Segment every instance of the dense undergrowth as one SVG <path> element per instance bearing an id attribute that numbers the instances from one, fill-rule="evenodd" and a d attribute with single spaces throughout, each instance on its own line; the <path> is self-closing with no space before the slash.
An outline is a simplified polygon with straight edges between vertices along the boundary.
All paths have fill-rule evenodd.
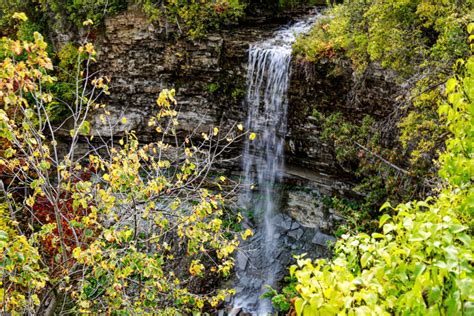
<path id="1" fill-rule="evenodd" d="M 451 1 L 411 0 L 401 1 L 395 0 L 385 1 L 372 0 L 368 1 L 347 1 L 328 9 L 307 36 L 300 37 L 294 47 L 297 62 L 304 66 L 323 60 L 330 61 L 335 73 L 349 62 L 360 82 L 374 68 L 370 65 L 377 64 L 389 71 L 399 86 L 399 95 L 393 96 L 391 113 L 382 119 L 367 115 L 361 121 L 346 117 L 341 113 L 320 113 L 315 109 L 313 115 L 323 127 L 322 139 L 334 143 L 337 160 L 342 167 L 348 166 L 348 171 L 355 170 L 355 174 L 360 180 L 357 190 L 367 197 L 361 202 L 360 212 L 368 214 L 367 220 L 378 217 L 380 213 L 372 210 L 377 209 L 387 200 L 395 204 L 408 200 L 432 195 L 438 178 L 437 167 L 433 162 L 444 148 L 444 142 L 449 132 L 437 114 L 438 103 L 447 101 L 444 92 L 445 83 L 450 77 L 457 60 L 469 56 L 469 42 L 466 30 L 468 23 L 473 20 L 474 4 L 473 0 Z"/>
<path id="2" fill-rule="evenodd" d="M 392 129 L 396 131 L 398 145 L 388 149 L 380 144 L 380 125 L 367 115 L 361 123 L 351 123 L 339 113 L 325 116 L 317 112 L 313 113 L 324 127 L 323 137 L 335 144 L 337 159 L 342 163 L 356 160 L 358 165 L 356 173 L 363 179 L 359 190 L 367 195 L 363 204 L 349 209 L 352 214 L 367 214 L 364 222 L 371 221 L 371 226 L 354 225 L 336 242 L 332 260 L 313 260 L 298 256 L 296 265 L 290 268 L 289 286 L 280 294 L 271 291 L 275 305 L 287 311 L 291 308 L 298 314 L 313 315 L 347 314 L 352 315 L 469 315 L 474 313 L 473 229 L 474 191 L 473 181 L 474 177 L 474 57 L 470 57 L 472 47 L 473 1 L 426 1 L 422 0 L 392 1 L 347 1 L 330 9 L 308 36 L 300 38 L 295 46 L 296 56 L 301 64 L 318 62 L 324 59 L 332 62 L 335 68 L 344 60 L 350 60 L 356 74 L 363 75 L 372 62 L 397 73 L 396 80 L 402 84 L 406 93 L 393 102 L 393 111 L 398 114 L 392 124 Z M 398 205 L 392 208 L 387 201 L 378 213 L 375 208 L 384 198 Z M 414 180 L 431 191 L 427 199 L 425 190 L 419 191 L 412 184 Z M 339 204 L 337 198 L 334 207 L 348 210 L 348 203 Z M 400 168 L 404 160 L 409 162 Z"/>
<path id="3" fill-rule="evenodd" d="M 390 315 L 394 314 L 411 315 L 469 315 L 474 313 L 474 243 L 472 238 L 474 207 L 474 131 L 474 56 L 461 65 L 456 75 L 447 82 L 446 93 L 448 100 L 438 106 L 438 112 L 451 134 L 446 143 L 446 149 L 439 157 L 441 181 L 438 186 L 437 195 L 433 198 L 401 204 L 394 208 L 395 215 L 384 214 L 380 219 L 381 233 L 345 235 L 335 244 L 334 258 L 330 260 L 313 260 L 297 257 L 297 264 L 289 269 L 293 280 L 291 295 L 298 294 L 293 306 L 298 314 L 313 315 L 346 314 L 352 315 Z M 285 296 L 277 295 L 273 298 L 280 306 Z M 382 209 L 391 208 L 387 203 Z"/>

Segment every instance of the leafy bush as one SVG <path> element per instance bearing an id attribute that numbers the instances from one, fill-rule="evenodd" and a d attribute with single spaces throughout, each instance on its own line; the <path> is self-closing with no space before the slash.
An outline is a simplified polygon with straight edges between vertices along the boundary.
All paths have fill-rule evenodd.
<path id="1" fill-rule="evenodd" d="M 2 282 L 0 290 L 0 307 L 1 311 L 19 315 L 26 311 L 34 311 L 36 306 L 40 304 L 40 298 L 38 294 L 44 289 L 48 279 L 45 268 L 41 264 L 41 257 L 38 252 L 38 249 L 34 246 L 35 242 L 33 239 L 29 239 L 25 236 L 11 233 L 11 227 L 8 231 L 0 230 L 0 250 L 2 254 L 0 258 L 0 273 L 2 276 Z"/>
<path id="2" fill-rule="evenodd" d="M 401 314 L 428 315 L 468 315 L 474 313 L 474 243 L 471 236 L 474 207 L 474 188 L 472 181 L 474 174 L 474 56 L 464 62 L 460 61 L 456 76 L 448 81 L 446 87 L 447 101 L 439 106 L 439 113 L 452 135 L 446 142 L 446 150 L 440 157 L 440 175 L 444 181 L 440 185 L 438 197 L 424 201 L 401 204 L 395 208 L 397 214 L 392 217 L 387 214 L 380 218 L 381 233 L 351 235 L 345 235 L 336 243 L 334 259 L 313 261 L 299 257 L 296 265 L 290 268 L 290 275 L 298 280 L 296 287 L 299 296 L 295 301 L 294 306 L 298 315 L 336 314 L 340 313 L 363 315 L 375 313 L 381 315 Z"/>
<path id="3" fill-rule="evenodd" d="M 56 15 L 55 20 L 65 22 L 63 25 L 71 24 L 77 27 L 81 28 L 84 21 L 91 20 L 95 25 L 100 26 L 106 16 L 115 14 L 126 8 L 128 4 L 128 0 L 69 0 L 65 1 L 61 0 L 38 0 L 41 6 L 41 10 L 46 13 L 51 12 Z"/>
<path id="4" fill-rule="evenodd" d="M 68 121 L 55 126 L 48 108 L 56 99 L 55 82 L 68 78 L 50 76 L 53 67 L 44 38 L 36 31 L 33 41 L 5 38 L 1 41 L 0 108 L 0 177 L 4 184 L 0 223 L 0 268 L 3 278 L 0 287 L 0 309 L 7 314 L 87 313 L 162 314 L 190 313 L 214 308 L 232 291 L 225 289 L 208 292 L 200 284 L 228 276 L 233 266 L 231 255 L 238 245 L 238 238 L 245 238 L 252 232 L 248 231 L 238 234 L 223 226 L 224 200 L 219 191 L 223 184 L 232 185 L 226 177 L 208 178 L 212 163 L 237 139 L 247 134 L 236 130 L 222 134 L 216 126 L 202 134 L 203 141 L 188 138 L 168 144 L 166 139 L 177 139 L 178 113 L 173 89 L 161 91 L 156 103 L 156 110 L 148 125 L 157 132 L 157 141 L 146 144 L 139 143 L 134 133 L 127 128 L 127 118 L 115 120 L 105 105 L 96 102 L 108 92 L 108 78 L 90 76 L 87 66 L 94 62 L 96 53 L 93 45 L 87 42 L 76 49 L 69 47 L 61 53 L 77 60 L 70 63 L 68 57 L 62 59 L 71 70 L 76 72 L 71 103 L 66 104 Z M 111 127 L 122 126 L 123 134 L 118 138 Z M 85 152 L 79 152 L 79 143 L 87 144 Z M 102 127 L 100 134 L 96 129 Z"/>
<path id="5" fill-rule="evenodd" d="M 337 54 L 349 57 L 357 70 L 362 71 L 370 61 L 380 62 L 383 66 L 396 70 L 402 75 L 411 75 L 420 67 L 439 67 L 444 68 L 460 57 L 466 56 L 469 48 L 465 40 L 465 27 L 473 12 L 474 4 L 473 0 L 466 0 L 455 2 L 450 1 L 418 0 L 401 1 L 397 0 L 359 0 L 351 1 L 345 0 L 343 4 L 337 5 L 326 12 L 326 16 L 317 23 L 309 35 L 299 38 L 295 46 L 295 54 L 306 61 L 314 61 L 324 57 L 333 57 Z"/>
<path id="6" fill-rule="evenodd" d="M 143 9 L 150 17 L 154 21 L 164 14 L 168 20 L 177 24 L 180 29 L 183 28 L 191 38 L 201 37 L 206 34 L 208 29 L 214 29 L 224 24 L 235 23 L 239 17 L 243 16 L 246 5 L 242 0 L 222 0 L 212 1 L 208 0 L 198 1 L 176 0 L 167 0 L 163 1 L 151 0 L 137 0 L 138 3 L 142 5 Z"/>

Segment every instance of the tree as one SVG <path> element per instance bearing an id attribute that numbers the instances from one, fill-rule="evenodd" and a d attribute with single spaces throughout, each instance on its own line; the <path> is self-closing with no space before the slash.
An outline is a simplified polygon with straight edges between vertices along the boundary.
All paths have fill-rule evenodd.
<path id="1" fill-rule="evenodd" d="M 0 269 L 2 277 L 0 293 L 0 308 L 3 313 L 52 314 L 66 310 L 83 313 L 144 313 L 160 311 L 164 314 L 195 311 L 216 306 L 232 291 L 224 289 L 204 290 L 195 285 L 205 279 L 220 278 L 228 275 L 233 265 L 231 255 L 238 245 L 239 236 L 224 225 L 223 216 L 239 222 L 240 215 L 225 214 L 222 186 L 233 186 L 232 181 L 224 177 L 211 177 L 210 172 L 214 164 L 235 140 L 247 134 L 233 129 L 224 133 L 214 126 L 198 140 L 190 136 L 181 139 L 177 134 L 178 112 L 173 90 L 163 90 L 157 100 L 156 115 L 149 120 L 149 127 L 156 129 L 157 141 L 142 145 L 133 131 L 127 131 L 119 137 L 113 133 L 113 126 L 127 123 L 126 118 L 113 122 L 105 104 L 99 103 L 108 92 L 108 79 L 91 72 L 89 67 L 96 60 L 94 46 L 86 41 L 78 49 L 73 102 L 69 103 L 56 99 L 53 93 L 57 79 L 49 75 L 53 67 L 47 52 L 47 45 L 40 34 L 35 32 L 33 41 L 5 38 L 1 39 L 0 102 L 0 138 L 1 142 L 0 171 L 2 193 L 0 227 Z M 55 125 L 51 117 L 51 104 L 61 104 L 67 114 L 60 123 Z M 99 128 L 89 122 L 91 116 L 100 118 L 101 123 L 110 129 Z M 15 14 L 19 20 L 27 20 L 25 14 Z"/>

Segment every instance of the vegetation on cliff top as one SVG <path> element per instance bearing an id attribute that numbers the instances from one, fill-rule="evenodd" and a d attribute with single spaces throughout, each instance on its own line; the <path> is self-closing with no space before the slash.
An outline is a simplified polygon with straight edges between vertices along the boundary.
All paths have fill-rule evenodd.
<path id="1" fill-rule="evenodd" d="M 16 22 L 12 17 L 15 12 L 25 12 L 29 18 L 28 24 L 35 26 L 36 30 L 44 33 L 55 31 L 64 32 L 82 30 L 84 21 L 91 20 L 96 28 L 100 30 L 106 17 L 110 17 L 125 10 L 129 7 L 139 8 L 147 14 L 152 22 L 174 24 L 183 35 L 193 38 L 203 37 L 210 30 L 215 30 L 225 25 L 235 24 L 241 18 L 245 16 L 247 5 L 257 1 L 249 0 L 203 0 L 197 1 L 177 0 L 52 0 L 13 0 L 0 2 L 0 34 L 11 34 Z M 277 8 L 283 8 L 295 6 L 301 3 L 311 4 L 319 1 L 311 0 L 278 0 L 277 2 L 268 4 Z"/>

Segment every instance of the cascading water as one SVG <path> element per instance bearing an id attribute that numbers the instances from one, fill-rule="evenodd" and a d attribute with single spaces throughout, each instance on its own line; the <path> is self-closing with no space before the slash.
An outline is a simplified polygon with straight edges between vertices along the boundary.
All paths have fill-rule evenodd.
<path id="1" fill-rule="evenodd" d="M 247 129 L 257 134 L 257 138 L 246 142 L 243 154 L 243 166 L 245 190 L 241 202 L 243 208 L 254 211 L 258 222 L 255 237 L 245 245 L 243 249 L 238 255 L 236 295 L 234 306 L 254 314 L 263 315 L 270 313 L 272 309 L 269 301 L 259 298 L 265 291 L 264 285 L 274 286 L 275 276 L 281 272 L 282 268 L 277 259 L 279 254 L 278 236 L 275 235 L 274 220 L 278 207 L 278 194 L 275 188 L 275 183 L 281 178 L 283 162 L 283 148 L 286 131 L 287 111 L 287 93 L 290 75 L 290 67 L 292 51 L 292 47 L 297 35 L 308 31 L 315 20 L 315 15 L 304 20 L 278 30 L 271 39 L 251 45 L 249 51 L 246 104 L 248 108 L 248 112 L 246 125 Z"/>

